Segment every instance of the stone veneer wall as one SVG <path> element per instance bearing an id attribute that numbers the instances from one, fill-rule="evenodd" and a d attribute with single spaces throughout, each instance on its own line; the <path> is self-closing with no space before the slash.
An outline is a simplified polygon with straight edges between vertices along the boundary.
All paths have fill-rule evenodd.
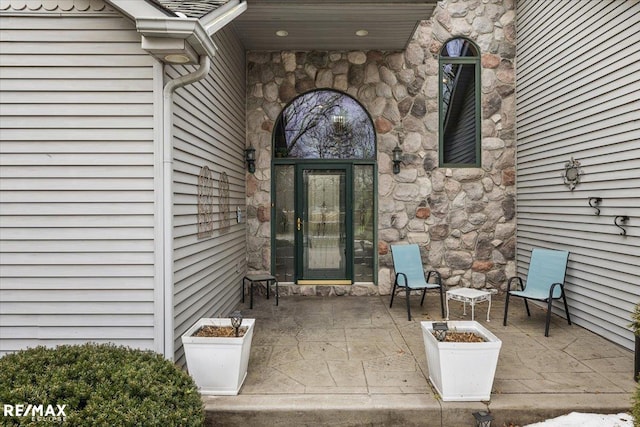
<path id="1" fill-rule="evenodd" d="M 377 132 L 378 154 L 378 253 L 379 257 L 378 288 L 379 294 L 389 294 L 393 278 L 392 261 L 389 245 L 402 242 L 416 243 L 421 246 L 425 265 L 439 270 L 447 286 L 504 289 L 506 278 L 514 274 L 515 234 L 515 0 L 451 0 L 439 3 L 432 19 L 422 22 L 404 52 L 359 51 L 345 52 L 248 52 L 248 58 L 247 140 L 257 149 L 257 169 L 247 180 L 249 269 L 259 271 L 270 270 L 270 227 L 272 130 L 280 112 L 293 98 L 312 89 L 331 88 L 346 92 L 361 102 L 371 115 Z M 456 36 L 462 36 L 474 41 L 482 51 L 482 163 L 480 168 L 438 168 L 438 54 L 444 42 Z M 398 141 L 402 146 L 404 159 L 399 175 L 392 174 L 391 151 Z M 372 293 L 363 289 L 321 290 L 318 286 L 318 294 Z M 312 288 L 301 293 L 313 294 L 317 291 Z"/>

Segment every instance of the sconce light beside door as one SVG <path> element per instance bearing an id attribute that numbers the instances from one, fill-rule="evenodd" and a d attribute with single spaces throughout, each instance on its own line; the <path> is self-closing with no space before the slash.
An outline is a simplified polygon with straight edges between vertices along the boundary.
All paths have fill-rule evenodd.
<path id="1" fill-rule="evenodd" d="M 396 146 L 392 151 L 393 171 L 394 174 L 399 174 L 400 170 L 400 164 L 402 161 L 403 150 L 397 145 Z"/>
<path id="2" fill-rule="evenodd" d="M 249 146 L 245 151 L 245 158 L 247 165 L 248 172 L 254 174 L 256 169 L 255 164 L 255 153 L 256 149 L 251 146 Z"/>

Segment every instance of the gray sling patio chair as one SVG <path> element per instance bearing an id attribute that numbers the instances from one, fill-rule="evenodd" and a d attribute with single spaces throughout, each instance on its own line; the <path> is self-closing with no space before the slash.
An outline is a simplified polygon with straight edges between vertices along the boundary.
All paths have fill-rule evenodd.
<path id="1" fill-rule="evenodd" d="M 396 291 L 404 289 L 406 293 L 406 301 L 408 320 L 411 320 L 410 298 L 409 297 L 412 290 L 422 290 L 421 307 L 423 304 L 427 290 L 439 289 L 441 310 L 443 319 L 445 317 L 444 308 L 444 296 L 442 283 L 440 274 L 436 271 L 429 271 L 425 281 L 425 274 L 419 248 L 417 244 L 410 244 L 408 245 L 392 245 L 391 248 L 395 273 L 394 285 L 391 294 L 390 308 L 392 307 L 393 301 Z M 432 276 L 436 279 L 434 284 L 429 282 Z"/>
<path id="2" fill-rule="evenodd" d="M 507 318 L 510 296 L 523 298 L 528 316 L 530 317 L 530 312 L 527 300 L 529 299 L 547 302 L 547 309 L 545 331 L 545 336 L 549 337 L 549 329 L 553 300 L 562 298 L 567 319 L 569 325 L 571 325 L 570 316 L 565 294 L 564 283 L 569 253 L 568 251 L 543 249 L 536 248 L 532 250 L 530 263 L 526 281 L 524 285 L 521 278 L 516 276 L 509 279 L 507 287 L 503 325 L 507 326 Z M 522 290 L 512 289 L 512 284 L 515 280 Z"/>

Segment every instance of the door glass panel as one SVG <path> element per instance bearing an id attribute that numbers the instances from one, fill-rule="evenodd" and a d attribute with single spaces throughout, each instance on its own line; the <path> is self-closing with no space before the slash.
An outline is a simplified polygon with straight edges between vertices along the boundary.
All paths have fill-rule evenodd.
<path id="1" fill-rule="evenodd" d="M 295 252 L 294 247 L 295 210 L 294 199 L 294 165 L 277 165 L 274 172 L 276 193 L 275 204 L 276 223 L 275 228 L 275 274 L 278 280 L 284 282 L 294 282 L 294 256 Z"/>
<path id="2" fill-rule="evenodd" d="M 354 253 L 354 282 L 373 282 L 374 237 L 374 207 L 373 192 L 374 186 L 373 165 L 354 165 L 353 180 L 353 205 Z"/>
<path id="3" fill-rule="evenodd" d="M 342 170 L 303 170 L 303 191 L 305 203 L 303 209 L 303 278 L 308 279 L 321 279 L 344 278 L 346 274 L 346 226 L 345 222 L 346 180 L 346 172 Z"/>

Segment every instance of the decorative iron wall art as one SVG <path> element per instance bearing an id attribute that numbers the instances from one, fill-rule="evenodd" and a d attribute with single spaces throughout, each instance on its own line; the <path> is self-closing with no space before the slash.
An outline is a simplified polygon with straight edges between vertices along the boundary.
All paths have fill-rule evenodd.
<path id="1" fill-rule="evenodd" d="M 574 189 L 580 181 L 580 177 L 582 174 L 580 167 L 580 162 L 571 157 L 570 161 L 566 162 L 564 167 L 564 171 L 562 175 L 564 180 L 564 183 L 569 186 L 569 190 L 573 191 Z"/>
<path id="2" fill-rule="evenodd" d="M 220 178 L 219 193 L 220 191 L 220 232 L 225 233 L 229 230 L 230 224 L 230 214 L 229 191 L 229 183 L 227 175 L 225 172 L 222 172 Z"/>
<path id="3" fill-rule="evenodd" d="M 625 228 L 624 227 L 629 219 L 630 218 L 626 215 L 620 215 L 615 217 L 614 222 L 614 223 L 617 227 L 621 229 L 620 235 L 625 236 L 626 236 L 627 232 Z"/>
<path id="4" fill-rule="evenodd" d="M 212 236 L 213 232 L 213 211 L 214 189 L 212 175 L 210 170 L 207 166 L 203 166 L 200 171 L 198 178 L 197 195 L 197 237 L 200 239 Z"/>

